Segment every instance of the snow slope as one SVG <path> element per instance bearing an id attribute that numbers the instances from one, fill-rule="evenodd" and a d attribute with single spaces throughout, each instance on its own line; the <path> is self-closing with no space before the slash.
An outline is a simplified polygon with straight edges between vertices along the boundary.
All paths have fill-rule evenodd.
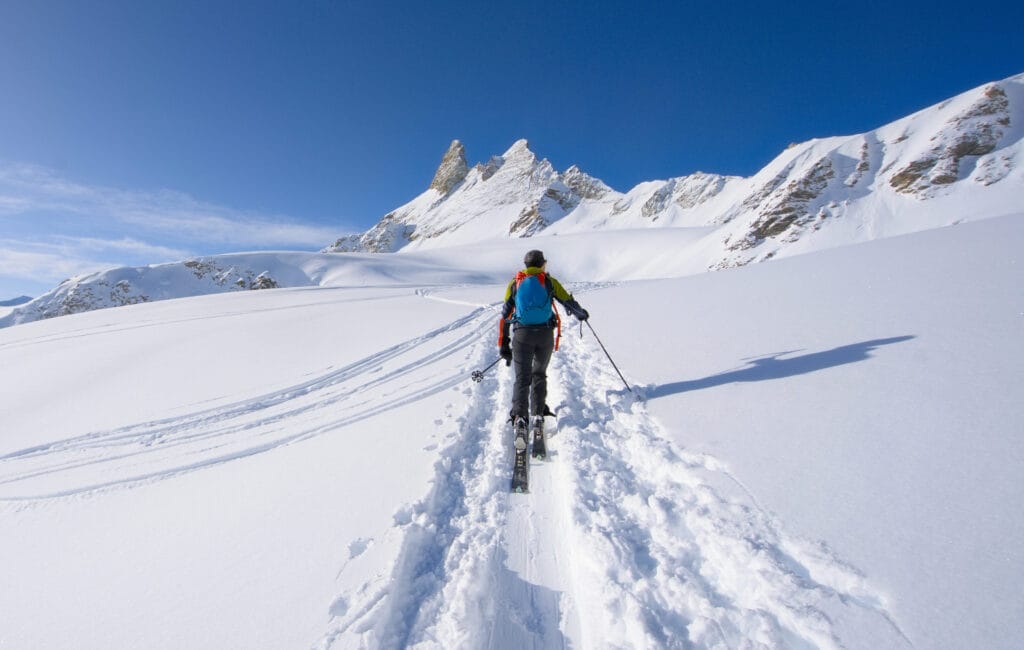
<path id="1" fill-rule="evenodd" d="M 495 359 L 494 332 L 503 279 L 517 269 L 524 247 L 515 240 L 407 256 L 307 256 L 298 266 L 329 279 L 320 286 L 209 295 L 78 314 L 1 329 L 0 551 L 6 559 L 0 597 L 0 647 L 153 648 L 566 648 L 622 647 L 1015 648 L 1024 614 L 1022 532 L 1024 457 L 1020 450 L 1024 308 L 1020 292 L 1024 213 L 735 269 L 674 279 L 682 264 L 635 230 L 542 239 L 552 273 L 571 287 L 636 392 L 626 391 L 590 333 L 569 322 L 551 368 L 551 404 L 559 411 L 550 460 L 534 465 L 530 495 L 507 494 L 510 371 L 500 364 L 475 385 L 468 374 Z M 691 242 L 699 231 L 667 230 Z"/>

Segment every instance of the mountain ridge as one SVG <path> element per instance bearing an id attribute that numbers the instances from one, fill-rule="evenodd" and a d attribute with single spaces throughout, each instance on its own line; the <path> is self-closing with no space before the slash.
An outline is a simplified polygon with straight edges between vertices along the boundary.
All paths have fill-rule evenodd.
<path id="1" fill-rule="evenodd" d="M 623 194 L 574 166 L 558 173 L 546 159 L 538 159 L 526 140 L 518 140 L 507 152 L 470 168 L 465 162 L 465 148 L 459 140 L 453 140 L 427 191 L 388 214 L 369 231 L 340 239 L 322 252 L 396 252 L 465 244 L 496 237 L 517 238 L 611 228 L 660 227 L 719 227 L 715 236 L 724 244 L 720 256 L 707 264 L 709 269 L 738 266 L 775 257 L 803 239 L 820 239 L 817 233 L 844 219 L 858 220 L 862 230 L 880 218 L 895 221 L 899 233 L 946 225 L 960 218 L 916 225 L 913 213 L 927 212 L 923 202 L 948 199 L 955 194 L 974 195 L 978 188 L 993 188 L 1007 204 L 1021 193 L 1021 124 L 1024 119 L 1024 74 L 983 85 L 863 134 L 815 139 L 788 147 L 760 171 L 749 178 L 700 172 L 659 181 L 643 182 Z M 1001 208 L 979 216 L 1006 213 Z M 512 173 L 505 167 L 512 160 Z"/>
<path id="2" fill-rule="evenodd" d="M 443 250 L 541 236 L 548 246 L 574 236 L 638 229 L 690 231 L 664 240 L 669 251 L 650 251 L 654 261 L 639 276 L 652 277 L 721 269 L 1018 212 L 1024 195 L 1024 73 L 988 83 L 863 134 L 813 139 L 787 148 L 752 177 L 740 177 L 701 172 L 669 179 L 642 182 L 623 194 L 574 165 L 559 173 L 547 159 L 538 157 L 522 138 L 502 154 L 469 166 L 462 141 L 453 139 L 425 192 L 390 212 L 366 232 L 341 238 L 321 253 L 434 253 L 440 278 L 450 271 Z M 146 267 L 114 269 L 75 277 L 0 318 L 0 327 L 113 306 L 228 291 L 328 284 L 338 275 L 330 263 L 308 257 L 284 262 L 273 254 L 234 254 Z M 359 256 L 352 262 L 372 266 L 371 277 L 394 276 Z M 577 254 L 586 248 L 573 244 Z"/>

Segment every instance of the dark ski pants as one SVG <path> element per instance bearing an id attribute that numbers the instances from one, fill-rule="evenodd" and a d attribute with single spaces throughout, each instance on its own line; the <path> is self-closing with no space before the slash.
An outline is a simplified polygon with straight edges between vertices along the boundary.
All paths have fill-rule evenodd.
<path id="1" fill-rule="evenodd" d="M 512 345 L 513 360 L 515 372 L 512 412 L 513 416 L 543 415 L 545 410 L 547 389 L 546 370 L 554 348 L 554 329 L 548 326 L 520 327 L 515 330 Z"/>

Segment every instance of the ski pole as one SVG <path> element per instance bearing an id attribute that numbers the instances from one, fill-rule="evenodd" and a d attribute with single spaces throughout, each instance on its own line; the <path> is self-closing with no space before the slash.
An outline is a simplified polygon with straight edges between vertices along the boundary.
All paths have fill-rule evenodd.
<path id="1" fill-rule="evenodd" d="M 623 382 L 627 389 L 631 392 L 633 392 L 627 381 L 625 379 L 612 358 L 591 325 L 588 318 L 586 323 L 598 342 L 600 346 Z"/>
<path id="2" fill-rule="evenodd" d="M 476 370 L 472 372 L 471 376 L 472 380 L 478 383 L 482 382 L 484 374 L 491 368 L 495 366 L 495 365 L 503 358 L 499 356 L 496 360 L 482 370 Z"/>

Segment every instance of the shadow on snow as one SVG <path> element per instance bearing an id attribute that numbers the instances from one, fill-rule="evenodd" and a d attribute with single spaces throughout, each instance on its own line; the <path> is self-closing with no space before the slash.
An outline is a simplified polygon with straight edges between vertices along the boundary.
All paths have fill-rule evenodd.
<path id="1" fill-rule="evenodd" d="M 742 382 L 754 382 L 781 379 L 805 374 L 866 360 L 872 356 L 872 352 L 880 347 L 908 341 L 916 337 L 912 335 L 865 341 L 838 347 L 825 351 L 784 358 L 794 352 L 783 352 L 752 359 L 745 367 L 699 379 L 654 386 L 647 390 L 647 399 L 653 399 L 688 392 L 712 388 L 728 384 Z"/>

